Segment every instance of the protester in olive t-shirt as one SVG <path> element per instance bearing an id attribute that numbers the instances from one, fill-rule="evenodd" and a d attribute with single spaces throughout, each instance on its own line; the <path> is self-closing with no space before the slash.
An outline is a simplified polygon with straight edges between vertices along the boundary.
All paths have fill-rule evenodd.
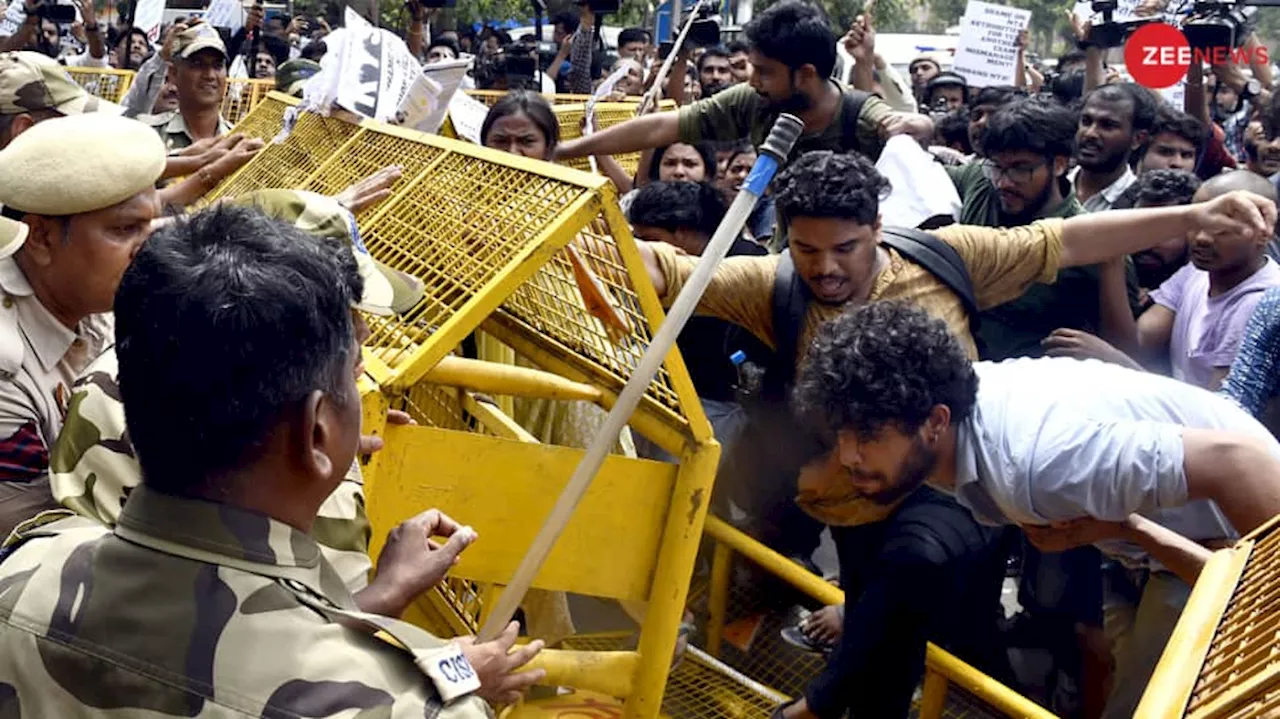
<path id="1" fill-rule="evenodd" d="M 907 133 L 928 139 L 932 134 L 932 123 L 926 115 L 894 113 L 881 99 L 866 95 L 854 123 L 844 117 L 846 88 L 829 79 L 836 60 L 836 37 L 821 10 L 798 0 L 784 0 L 757 16 L 745 29 L 752 69 L 749 83 L 736 86 L 675 112 L 661 112 L 636 118 L 584 137 L 560 143 L 555 153 L 558 159 L 595 155 L 617 155 L 681 142 L 749 140 L 758 147 L 763 142 L 777 117 L 784 112 L 796 115 L 805 124 L 805 132 L 796 145 L 791 158 L 814 150 L 857 151 L 877 159 L 889 135 Z"/>

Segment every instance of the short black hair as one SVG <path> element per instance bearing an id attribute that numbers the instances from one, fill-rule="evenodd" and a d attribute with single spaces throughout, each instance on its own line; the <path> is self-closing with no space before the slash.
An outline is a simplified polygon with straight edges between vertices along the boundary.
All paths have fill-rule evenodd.
<path id="1" fill-rule="evenodd" d="M 1152 130 L 1160 102 L 1151 91 L 1134 83 L 1122 82 L 1103 85 L 1090 92 L 1085 98 L 1085 105 L 1096 99 L 1106 102 L 1128 102 L 1131 108 L 1131 125 L 1134 133 Z"/>
<path id="2" fill-rule="evenodd" d="M 945 145 L 950 146 L 958 143 L 966 154 L 972 153 L 968 132 L 969 118 L 967 110 L 959 109 L 949 112 L 935 120 L 935 132 Z"/>
<path id="3" fill-rule="evenodd" d="M 322 39 L 318 39 L 311 42 L 302 48 L 300 57 L 306 59 L 319 62 L 327 52 L 327 43 Z"/>
<path id="4" fill-rule="evenodd" d="M 784 224 L 798 217 L 831 218 L 850 220 L 865 225 L 874 224 L 879 212 L 879 202 L 888 196 L 891 187 L 889 181 L 880 174 L 871 161 L 861 154 L 841 154 L 829 151 L 808 152 L 791 163 L 776 179 L 773 187 L 776 210 Z"/>
<path id="5" fill-rule="evenodd" d="M 1131 194 L 1133 206 L 1144 207 L 1173 206 L 1189 204 L 1202 183 L 1194 173 L 1180 170 L 1158 169 L 1145 171 L 1139 175 L 1126 194 Z"/>
<path id="6" fill-rule="evenodd" d="M 426 47 L 428 54 L 433 47 L 444 47 L 453 52 L 455 58 L 461 56 L 461 52 L 457 42 L 450 37 L 443 35 L 436 35 Z"/>
<path id="7" fill-rule="evenodd" d="M 941 70 L 941 63 L 936 59 L 929 56 L 921 56 L 913 59 L 908 66 L 908 74 L 913 73 L 916 66 L 922 63 L 930 63 L 940 70 Z"/>
<path id="8" fill-rule="evenodd" d="M 870 438 L 889 427 L 909 434 L 920 429 L 936 404 L 948 406 L 953 426 L 970 417 L 977 398 L 978 378 L 964 349 L 943 321 L 932 316 L 911 301 L 884 300 L 865 303 L 820 326 L 798 373 L 792 398 L 797 414 L 809 429 L 831 441 L 840 429 L 852 429 L 859 437 Z"/>
<path id="9" fill-rule="evenodd" d="M 783 0 L 758 14 L 745 26 L 744 33 L 748 43 L 764 57 L 782 63 L 794 71 L 807 64 L 813 65 L 819 78 L 827 78 L 831 76 L 837 58 L 836 43 L 837 38 L 822 10 L 802 0 Z"/>
<path id="10" fill-rule="evenodd" d="M 1085 51 L 1080 49 L 1072 49 L 1059 56 L 1056 63 L 1055 69 L 1061 72 L 1063 67 L 1074 64 L 1087 62 L 1087 55 Z"/>
<path id="11" fill-rule="evenodd" d="M 649 44 L 651 39 L 650 33 L 643 28 L 637 27 L 629 27 L 621 31 L 618 36 L 617 44 L 620 49 L 628 43 L 637 42 Z"/>
<path id="12" fill-rule="evenodd" d="M 750 48 L 749 44 L 741 40 L 734 40 L 725 45 L 726 49 L 731 55 L 736 54 L 749 52 Z"/>
<path id="13" fill-rule="evenodd" d="M 1157 110 L 1150 134 L 1152 138 L 1160 134 L 1172 134 L 1189 142 L 1195 147 L 1198 154 L 1203 150 L 1208 137 L 1205 126 L 1195 117 L 1162 103 Z"/>
<path id="14" fill-rule="evenodd" d="M 559 12 L 552 16 L 551 21 L 553 26 L 560 26 L 566 29 L 566 33 L 571 34 L 577 30 L 580 24 L 580 19 L 576 14 L 565 12 Z"/>
<path id="15" fill-rule="evenodd" d="M 729 60 L 732 54 L 725 48 L 721 46 L 707 47 L 704 52 L 699 56 L 696 62 L 696 67 L 700 76 L 703 69 L 705 60 L 710 57 L 717 57 Z"/>
<path id="16" fill-rule="evenodd" d="M 349 246 L 335 240 L 323 241 L 253 208 L 219 205 L 161 229 L 144 244 L 123 276 L 115 301 L 115 330 L 120 386 L 128 429 L 142 468 L 144 484 L 163 492 L 185 496 L 220 498 L 232 489 L 224 484 L 228 475 L 259 458 L 277 421 L 312 392 L 321 389 L 337 403 L 344 401 L 355 337 L 350 307 L 362 290 L 362 282 Z"/>
<path id="17" fill-rule="evenodd" d="M 672 232 L 682 229 L 694 230 L 708 237 L 713 235 L 724 216 L 726 209 L 720 193 L 708 183 L 674 182 L 653 182 L 639 189 L 633 198 L 628 211 L 628 219 L 632 224 L 655 227 Z"/>
<path id="18" fill-rule="evenodd" d="M 698 153 L 704 164 L 704 175 L 709 180 L 715 179 L 718 169 L 716 153 L 713 143 L 705 142 L 689 143 Z M 649 166 L 649 181 L 658 181 L 663 156 L 672 145 L 667 145 L 654 149 Z"/>
<path id="19" fill-rule="evenodd" d="M 972 109 L 982 105 L 993 105 L 999 108 L 1018 100 L 1027 97 L 1028 93 L 1024 89 L 1011 86 L 995 85 L 972 89 L 968 101 L 968 108 Z"/>
<path id="20" fill-rule="evenodd" d="M 1020 151 L 1033 152 L 1050 159 L 1061 156 L 1070 157 L 1073 153 L 1077 122 L 1076 113 L 1056 102 L 1038 97 L 1031 97 L 1016 101 L 1002 108 L 990 116 L 981 140 L 982 156 L 989 157 L 1001 152 Z"/>
<path id="21" fill-rule="evenodd" d="M 1059 74 L 1052 79 L 1050 90 L 1053 97 L 1063 104 L 1067 105 L 1081 98 L 1084 90 L 1085 74 L 1083 70 L 1078 69 Z"/>
<path id="22" fill-rule="evenodd" d="M 480 130 L 482 145 L 486 140 L 493 126 L 498 120 L 511 115 L 524 114 L 543 132 L 548 151 L 554 150 L 559 141 L 559 125 L 550 104 L 542 95 L 525 90 L 515 90 L 499 99 L 487 113 Z"/>

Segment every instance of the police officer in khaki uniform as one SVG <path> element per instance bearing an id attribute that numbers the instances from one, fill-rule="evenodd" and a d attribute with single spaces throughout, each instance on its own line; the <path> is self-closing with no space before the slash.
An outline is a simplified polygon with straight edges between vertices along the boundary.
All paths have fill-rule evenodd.
<path id="1" fill-rule="evenodd" d="M 215 29 L 201 22 L 180 32 L 175 41 L 173 61 L 168 70 L 168 79 L 177 88 L 178 108 L 167 113 L 140 116 L 138 119 L 156 129 L 170 152 L 183 149 L 201 140 L 219 137 L 230 131 L 231 126 L 219 113 L 227 87 L 227 68 L 228 58 L 224 43 Z"/>
<path id="2" fill-rule="evenodd" d="M 64 68 L 54 60 L 40 53 L 21 51 L 0 53 L 0 150 L 8 145 L 12 139 L 39 122 L 57 117 L 97 112 L 120 115 L 122 107 L 90 95 L 68 75 Z"/>
<path id="3" fill-rule="evenodd" d="M 350 717 L 479 719 L 493 714 L 481 698 L 509 704 L 544 673 L 515 671 L 540 650 L 541 641 L 516 649 L 514 621 L 496 642 L 442 641 L 394 617 L 442 578 L 476 533 L 431 509 L 390 532 L 373 583 L 356 597 L 345 589 L 314 538 L 319 507 L 340 483 L 357 454 L 362 411 L 355 378 L 363 372 L 352 305 L 366 302 L 359 261 L 343 242 L 319 241 L 254 209 L 223 204 L 160 230 L 142 247 L 120 283 L 116 305 L 120 387 L 130 435 L 142 468 L 142 483 L 130 493 L 114 530 L 86 517 L 70 517 L 29 524 L 15 534 L 0 555 L 0 585 L 6 588 L 0 612 L 0 695 L 31 717 Z"/>
<path id="4" fill-rule="evenodd" d="M 112 339 L 111 308 L 121 275 L 146 237 L 160 208 L 154 186 L 165 166 L 165 152 L 155 133 L 141 123 L 118 116 L 78 115 L 45 120 L 19 135 L 0 154 L 0 203 L 5 217 L 25 223 L 29 230 L 23 245 L 0 262 L 0 534 L 7 534 L 17 523 L 54 504 L 47 478 L 49 451 L 61 429 L 75 379 Z"/>

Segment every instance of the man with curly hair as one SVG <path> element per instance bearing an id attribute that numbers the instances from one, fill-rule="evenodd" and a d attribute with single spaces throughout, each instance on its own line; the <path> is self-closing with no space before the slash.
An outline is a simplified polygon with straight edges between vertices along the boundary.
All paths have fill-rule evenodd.
<path id="1" fill-rule="evenodd" d="M 951 494 L 983 524 L 1018 524 L 1040 549 L 1051 552 L 1092 543 L 1147 578 L 1134 624 L 1117 651 L 1116 681 L 1104 717 L 1130 717 L 1210 548 L 1250 531 L 1280 512 L 1280 445 L 1263 426 L 1229 400 L 1173 379 L 1094 361 L 1052 358 L 972 363 L 966 347 L 943 322 L 908 302 L 877 302 L 855 308 L 819 329 L 797 381 L 793 398 L 798 416 L 834 448 L 828 457 L 805 472 L 841 480 L 821 482 L 826 499 L 857 498 L 886 505 L 927 484 Z"/>

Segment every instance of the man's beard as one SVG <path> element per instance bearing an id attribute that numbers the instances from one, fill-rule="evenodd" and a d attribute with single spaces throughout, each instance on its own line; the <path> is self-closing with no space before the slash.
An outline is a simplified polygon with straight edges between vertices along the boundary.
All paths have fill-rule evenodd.
<path id="1" fill-rule="evenodd" d="M 702 88 L 702 98 L 710 97 L 723 91 L 730 87 L 730 83 L 720 82 L 719 83 L 709 84 L 704 84 Z"/>
<path id="2" fill-rule="evenodd" d="M 1051 178 L 1041 193 L 1030 201 L 1022 212 L 1016 214 L 1007 212 L 1001 205 L 1000 210 L 1005 220 L 1002 224 L 1006 226 L 1014 226 L 1027 223 L 1019 220 L 1029 220 L 1037 215 L 1046 205 L 1053 189 L 1052 183 L 1057 182 L 1057 178 Z"/>
<path id="3" fill-rule="evenodd" d="M 892 504 L 912 493 L 925 483 L 937 464 L 939 455 L 937 451 L 927 447 L 918 435 L 913 437 L 910 449 L 900 466 L 891 486 L 885 490 L 866 496 L 871 500 L 881 506 Z"/>
<path id="4" fill-rule="evenodd" d="M 1112 172 L 1128 161 L 1129 158 L 1128 153 L 1117 153 L 1109 157 L 1102 158 L 1090 164 L 1078 161 L 1078 165 L 1085 170 L 1102 174 Z"/>

